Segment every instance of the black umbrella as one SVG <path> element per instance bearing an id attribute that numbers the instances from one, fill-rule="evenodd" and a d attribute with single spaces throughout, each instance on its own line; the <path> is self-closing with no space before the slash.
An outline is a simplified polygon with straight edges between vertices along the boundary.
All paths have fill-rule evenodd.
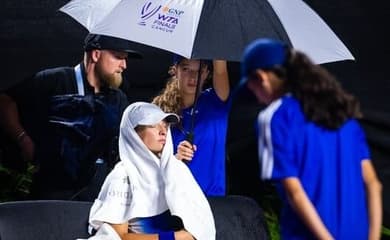
<path id="1" fill-rule="evenodd" d="M 205 1 L 199 23 L 198 29 L 195 40 L 192 55 L 193 58 L 217 59 L 240 60 L 242 52 L 246 45 L 252 41 L 260 37 L 265 37 L 279 39 L 291 45 L 289 38 L 278 17 L 267 0 L 215 0 L 213 1 Z"/>

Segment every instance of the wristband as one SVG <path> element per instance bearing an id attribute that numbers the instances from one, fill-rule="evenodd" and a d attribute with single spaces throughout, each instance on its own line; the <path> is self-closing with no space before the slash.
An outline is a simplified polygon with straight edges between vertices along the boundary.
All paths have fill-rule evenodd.
<path id="1" fill-rule="evenodd" d="M 164 232 L 160 232 L 158 236 L 158 239 L 161 240 L 175 240 L 174 233 L 174 231 L 168 231 Z"/>

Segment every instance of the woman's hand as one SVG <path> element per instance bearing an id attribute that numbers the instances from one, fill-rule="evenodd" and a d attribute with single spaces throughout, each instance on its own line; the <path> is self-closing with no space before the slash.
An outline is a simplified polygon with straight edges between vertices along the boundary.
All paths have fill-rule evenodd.
<path id="1" fill-rule="evenodd" d="M 175 240 L 194 240 L 194 237 L 188 232 L 184 230 L 180 230 L 180 231 L 175 232 Z"/>
<path id="2" fill-rule="evenodd" d="M 196 145 L 192 144 L 188 141 L 185 140 L 180 142 L 177 149 L 176 158 L 180 160 L 191 161 L 194 155 L 194 153 L 196 150 Z"/>

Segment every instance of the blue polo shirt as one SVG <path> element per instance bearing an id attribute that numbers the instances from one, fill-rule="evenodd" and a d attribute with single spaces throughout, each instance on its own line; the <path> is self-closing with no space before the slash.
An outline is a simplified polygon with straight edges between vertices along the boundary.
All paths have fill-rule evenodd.
<path id="1" fill-rule="evenodd" d="M 307 195 L 315 207 L 322 220 L 335 239 L 368 239 L 368 219 L 365 186 L 363 181 L 361 161 L 369 158 L 369 152 L 364 133 L 356 120 L 349 120 L 336 130 L 329 130 L 306 120 L 299 103 L 294 97 L 285 96 L 275 101 L 259 114 L 258 120 L 259 132 L 258 138 L 259 142 L 259 155 L 261 170 L 261 178 L 265 180 L 275 180 L 282 199 L 283 205 L 281 216 L 281 231 L 283 239 L 315 239 L 289 204 L 280 181 L 289 177 L 298 177 Z"/>
<path id="2" fill-rule="evenodd" d="M 229 111 L 231 104 L 230 100 L 224 102 L 220 99 L 212 88 L 202 91 L 195 110 L 194 135 L 193 143 L 197 146 L 197 150 L 194 155 L 193 159 L 187 164 L 201 188 L 207 196 L 221 196 L 225 195 L 226 187 L 225 160 L 226 156 L 225 152 L 226 138 Z M 182 129 L 177 127 L 172 129 L 172 134 L 175 150 L 177 153 L 177 147 L 179 143 L 185 139 L 185 133 L 191 129 L 191 124 L 192 118 L 191 114 L 192 106 L 183 110 L 182 115 Z"/>

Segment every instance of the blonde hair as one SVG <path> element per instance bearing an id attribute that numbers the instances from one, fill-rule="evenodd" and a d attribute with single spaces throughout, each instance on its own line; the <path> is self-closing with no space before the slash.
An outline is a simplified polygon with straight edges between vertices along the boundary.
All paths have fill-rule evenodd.
<path id="1" fill-rule="evenodd" d="M 172 65 L 168 70 L 168 74 L 172 77 L 169 78 L 167 83 L 164 89 L 160 93 L 160 94 L 153 98 L 152 102 L 161 108 L 165 112 L 170 112 L 178 114 L 180 116 L 182 115 L 183 103 L 179 86 L 179 81 L 176 76 L 176 72 L 177 68 L 180 63 Z M 208 75 L 204 83 L 208 82 L 211 78 L 211 74 Z M 202 68 L 208 69 L 208 65 L 202 62 Z"/>
<path id="2" fill-rule="evenodd" d="M 181 115 L 182 105 L 182 98 L 179 90 L 178 79 L 174 76 L 173 75 L 168 81 L 165 87 L 152 101 L 152 103 L 156 104 L 158 106 L 165 112 L 170 112 L 175 113 L 179 115 Z M 174 71 L 173 67 L 172 66 L 168 72 L 172 75 L 172 71 Z"/>

